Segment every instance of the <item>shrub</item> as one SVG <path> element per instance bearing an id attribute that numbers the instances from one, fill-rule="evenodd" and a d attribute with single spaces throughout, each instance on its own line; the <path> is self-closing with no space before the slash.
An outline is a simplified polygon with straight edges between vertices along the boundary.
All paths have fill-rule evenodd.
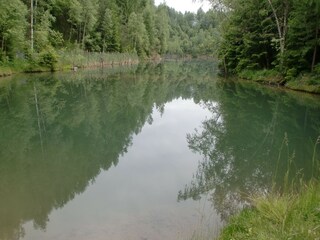
<path id="1" fill-rule="evenodd" d="M 49 49 L 45 50 L 44 49 L 41 53 L 40 51 L 38 62 L 40 66 L 46 67 L 50 68 L 51 71 L 54 71 L 58 62 L 58 57 L 56 53 L 53 49 Z"/>

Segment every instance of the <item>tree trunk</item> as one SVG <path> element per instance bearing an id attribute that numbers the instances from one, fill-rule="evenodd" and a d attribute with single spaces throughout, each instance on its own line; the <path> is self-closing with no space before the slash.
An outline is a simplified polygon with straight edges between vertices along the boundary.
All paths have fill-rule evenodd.
<path id="1" fill-rule="evenodd" d="M 73 29 L 71 25 L 69 35 L 69 42 L 71 42 L 72 35 L 72 31 Z"/>
<path id="2" fill-rule="evenodd" d="M 35 83 L 33 84 L 34 86 L 34 96 L 36 111 L 37 115 L 38 127 L 39 135 L 41 144 L 42 152 L 43 150 L 43 142 L 42 135 L 41 124 L 40 113 L 38 100 L 37 91 Z"/>
<path id="3" fill-rule="evenodd" d="M 33 52 L 34 46 L 34 9 L 33 0 L 30 0 L 31 5 L 30 6 L 30 32 L 31 48 L 31 52 Z"/>
<path id="4" fill-rule="evenodd" d="M 272 2 L 272 0 L 267 0 L 272 10 L 276 23 L 278 33 L 280 49 L 280 67 L 282 71 L 283 65 L 285 48 L 286 38 L 288 26 L 288 22 L 289 6 L 288 0 L 284 0 L 283 3 L 284 4 L 283 9 L 283 15 L 280 19 L 280 17 L 277 13 L 275 8 Z"/>
<path id="5" fill-rule="evenodd" d="M 224 55 L 224 74 L 226 79 L 228 75 L 228 69 L 226 63 L 226 58 Z"/>
<path id="6" fill-rule="evenodd" d="M 82 48 L 85 49 L 84 43 L 85 43 L 86 29 L 86 21 L 84 24 L 83 30 L 82 43 Z"/>
<path id="7" fill-rule="evenodd" d="M 4 51 L 5 41 L 5 39 L 3 35 L 2 37 L 2 47 L 1 45 L 2 53 Z"/>
<path id="8" fill-rule="evenodd" d="M 276 22 L 278 33 L 278 35 L 280 43 L 280 49 L 281 53 L 283 48 L 282 47 L 281 41 L 282 37 L 282 31 L 279 18 L 278 19 L 278 15 L 275 9 L 271 0 L 268 0 L 268 2 L 271 8 L 274 15 L 275 20 Z"/>
<path id="9" fill-rule="evenodd" d="M 80 23 L 77 27 L 77 42 L 80 46 L 81 42 L 82 28 L 82 23 Z"/>
<path id="10" fill-rule="evenodd" d="M 34 7 L 33 11 L 34 9 L 34 15 L 35 15 L 37 11 L 38 1 L 39 0 L 35 0 Z M 37 18 L 38 17 L 34 16 L 34 25 L 36 25 L 36 22 Z"/>
<path id="11" fill-rule="evenodd" d="M 316 30 L 315 37 L 315 44 L 313 54 L 313 56 L 311 68 L 311 72 L 315 71 L 314 70 L 315 65 L 316 61 L 317 53 L 318 37 L 318 31 L 319 33 L 318 24 L 318 16 L 317 18 Z"/>

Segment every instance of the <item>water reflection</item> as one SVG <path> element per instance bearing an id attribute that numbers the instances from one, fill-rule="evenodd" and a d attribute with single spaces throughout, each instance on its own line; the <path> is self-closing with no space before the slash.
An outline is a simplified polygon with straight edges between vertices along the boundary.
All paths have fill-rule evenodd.
<path id="1" fill-rule="evenodd" d="M 244 205 L 248 196 L 254 193 L 268 191 L 273 180 L 279 185 L 283 185 L 285 173 L 289 168 L 290 180 L 298 176 L 308 178 L 312 176 L 313 167 L 312 160 L 314 156 L 316 161 L 320 161 L 320 153 L 319 148 L 314 152 L 315 141 L 320 134 L 320 109 L 319 98 L 314 96 L 281 91 L 276 89 L 269 89 L 246 83 L 230 83 L 221 83 L 221 87 L 216 97 L 217 102 L 206 101 L 203 106 L 211 111 L 213 117 L 204 121 L 200 130 L 196 130 L 187 136 L 190 149 L 201 154 L 203 158 L 192 181 L 184 190 L 179 193 L 179 200 L 191 198 L 198 199 L 204 194 L 210 194 L 214 208 L 219 212 L 222 219 L 226 219 Z"/>
<path id="2" fill-rule="evenodd" d="M 178 174 L 183 175 L 184 168 L 179 169 L 175 164 L 179 161 L 181 166 L 187 158 L 197 164 L 195 157 L 202 159 L 193 180 L 179 195 L 179 200 L 198 199 L 209 192 L 214 207 L 224 220 L 240 205 L 244 203 L 243 195 L 266 189 L 277 165 L 279 170 L 279 177 L 286 170 L 288 155 L 295 153 L 293 169 L 304 168 L 304 176 L 310 176 L 311 166 L 308 162 L 313 152 L 313 143 L 320 132 L 320 115 L 319 98 L 297 95 L 249 84 L 219 81 L 215 76 L 215 70 L 211 63 L 167 63 L 157 65 L 149 64 L 125 68 L 119 68 L 79 72 L 35 75 L 24 75 L 0 82 L 0 239 L 19 239 L 25 235 L 25 222 L 34 224 L 31 228 L 46 230 L 48 228 L 49 216 L 56 209 L 64 207 L 87 189 L 99 176 L 103 175 L 101 188 L 96 188 L 98 192 L 106 186 L 121 188 L 124 176 L 126 180 L 136 178 L 143 183 L 145 173 L 150 175 L 156 180 L 145 183 L 143 191 L 130 187 L 132 195 L 141 197 L 138 205 L 147 208 L 147 200 L 141 200 L 146 192 L 157 188 L 167 195 L 165 185 L 174 185 Z M 175 143 L 176 138 L 171 137 L 179 130 L 170 125 L 174 120 L 182 130 L 189 119 L 193 130 L 199 124 L 188 115 L 184 115 L 181 107 L 186 105 L 198 104 L 198 108 L 192 108 L 192 116 L 199 116 L 203 121 L 201 126 L 187 136 L 188 143 Z M 145 160 L 155 158 L 164 164 L 147 163 L 140 170 L 141 176 L 135 177 L 129 175 L 135 165 L 125 161 L 125 156 L 139 160 L 143 154 Z M 171 115 L 167 122 L 171 127 L 165 130 L 159 122 L 154 123 L 155 118 L 160 119 L 168 103 L 173 103 L 171 112 L 179 115 Z M 113 176 L 112 167 L 119 169 L 123 160 L 126 174 L 119 177 Z M 155 228 L 161 224 L 170 226 L 171 214 L 161 217 L 161 223 L 155 222 L 151 227 Z M 278 164 L 278 153 L 286 132 L 289 140 L 288 148 L 284 147 Z M 132 157 L 137 151 L 136 146 L 132 146 L 133 139 L 138 133 L 141 138 L 136 142 L 143 151 L 139 156 Z M 158 147 L 165 145 L 177 150 L 180 155 L 173 155 Z M 151 136 L 158 136 L 157 133 L 162 133 L 153 144 L 154 150 L 148 152 Z M 146 124 L 150 124 L 149 138 L 140 132 Z M 109 205 L 119 212 L 123 210 L 117 200 Z M 171 176 L 154 174 L 148 166 L 167 174 L 171 172 Z M 123 226 L 117 225 L 117 218 L 112 218 L 115 228 L 123 232 Z M 188 154 L 187 144 L 191 150 L 198 153 L 191 158 Z M 106 196 L 122 193 L 119 198 L 128 192 L 106 192 Z M 160 233 L 152 239 L 169 239 Z M 160 215 L 167 207 L 164 203 L 162 208 L 155 215 Z M 210 114 L 206 117 L 200 115 L 203 109 Z M 155 201 L 159 205 L 163 195 L 158 195 L 159 202 Z M 185 134 L 176 139 L 185 140 Z M 160 114 L 155 116 L 154 109 Z M 82 207 L 87 204 L 84 199 Z M 97 206 L 104 206 L 102 202 Z"/>
<path id="3" fill-rule="evenodd" d="M 33 221 L 34 229 L 46 229 L 49 214 L 54 210 L 62 207 L 81 193 L 92 183 L 102 170 L 107 170 L 112 166 L 117 166 L 120 156 L 126 153 L 132 142 L 132 137 L 140 132 L 145 123 L 152 123 L 152 112 L 154 107 L 163 113 L 164 104 L 180 97 L 186 100 L 193 97 L 200 99 L 202 92 L 209 91 L 214 87 L 204 88 L 209 81 L 209 75 L 212 67 L 188 64 L 176 65 L 161 65 L 142 66 L 125 69 L 121 68 L 110 71 L 89 71 L 77 74 L 29 75 L 18 76 L 11 80 L 2 80 L 0 88 L 0 106 L 1 110 L 0 123 L 1 132 L 0 143 L 0 239 L 18 239 L 24 236 L 23 224 L 28 221 Z"/>

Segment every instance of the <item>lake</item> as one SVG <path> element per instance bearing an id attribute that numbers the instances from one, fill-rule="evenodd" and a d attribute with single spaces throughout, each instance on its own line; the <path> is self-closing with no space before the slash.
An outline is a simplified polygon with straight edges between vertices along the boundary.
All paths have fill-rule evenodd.
<path id="1" fill-rule="evenodd" d="M 320 149 L 316 142 L 320 134 L 320 97 L 316 96 L 257 85 L 251 82 L 226 80 L 218 78 L 216 63 L 191 61 L 142 64 L 135 66 L 62 73 L 23 75 L 0 79 L 0 240 L 18 239 L 35 240 L 54 239 L 75 240 L 123 240 L 170 240 L 215 237 L 228 218 L 248 203 L 246 199 L 250 194 L 269 191 L 272 183 L 282 187 L 287 172 L 288 181 L 300 177 L 308 179 L 316 174 L 316 166 L 319 161 Z"/>

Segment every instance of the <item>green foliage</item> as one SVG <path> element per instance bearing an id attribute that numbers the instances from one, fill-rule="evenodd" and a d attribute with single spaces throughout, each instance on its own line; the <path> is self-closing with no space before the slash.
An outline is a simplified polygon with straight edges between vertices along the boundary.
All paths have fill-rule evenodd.
<path id="1" fill-rule="evenodd" d="M 106 8 L 101 20 L 100 21 L 100 26 L 102 42 L 102 46 L 101 48 L 103 52 L 107 51 L 108 52 L 119 52 L 120 48 L 119 28 L 116 17 L 115 13 L 111 10 L 107 8 Z"/>
<path id="2" fill-rule="evenodd" d="M 162 54 L 166 53 L 168 44 L 169 32 L 169 21 L 167 9 L 165 5 L 160 5 L 157 12 L 156 25 L 156 30 L 160 45 L 159 47 L 158 45 L 158 53 Z"/>
<path id="3" fill-rule="evenodd" d="M 151 54 L 156 51 L 156 37 L 155 20 L 156 14 L 155 9 L 152 5 L 152 4 L 148 3 L 143 13 L 144 23 L 147 32 L 150 48 L 150 54 Z"/>
<path id="4" fill-rule="evenodd" d="M 19 0 L 5 1 L 7 0 L 0 0 L 0 62 L 7 61 L 8 58 L 13 59 L 17 53 L 22 51 L 25 45 L 25 38 L 27 23 L 25 18 L 27 14 L 27 7 Z"/>
<path id="5" fill-rule="evenodd" d="M 320 80 L 319 75 L 316 74 L 316 70 L 311 74 L 306 74 L 299 76 L 292 80 L 287 82 L 285 86 L 291 89 L 308 92 L 315 93 L 320 93 Z"/>
<path id="6" fill-rule="evenodd" d="M 129 39 L 131 40 L 129 44 L 129 50 L 136 52 L 137 52 L 139 56 L 145 56 L 149 48 L 149 41 L 145 25 L 144 24 L 143 17 L 141 14 L 137 14 L 133 12 L 130 16 L 128 20 L 128 31 Z"/>
<path id="7" fill-rule="evenodd" d="M 216 23 L 216 12 L 212 10 L 204 13 L 200 8 L 196 14 L 188 12 L 184 14 L 178 13 L 173 9 L 168 9 L 170 23 L 168 48 L 167 51 L 168 54 L 184 55 L 197 56 L 206 55 L 206 56 L 214 54 L 216 49 L 215 45 L 216 43 L 216 32 L 215 28 L 217 24 Z"/>
<path id="8" fill-rule="evenodd" d="M 253 70 L 251 70 L 247 69 L 249 70 L 244 70 L 239 73 L 238 76 L 241 78 L 250 80 L 258 82 L 268 83 L 270 84 L 277 85 L 281 84 L 283 80 L 280 73 L 277 71 L 273 69 Z"/>
<path id="9" fill-rule="evenodd" d="M 317 62 L 319 62 L 319 56 L 314 56 L 314 52 L 317 55 L 316 51 L 320 44 L 318 41 L 318 35 L 320 31 L 320 14 L 319 3 L 316 1 L 301 1 L 295 0 L 293 6 L 289 19 L 289 26 L 287 42 L 287 50 L 285 56 L 285 66 L 287 70 L 287 74 L 290 78 L 291 76 L 295 77 L 299 72 L 308 71 L 313 71 L 314 65 Z"/>
<path id="10" fill-rule="evenodd" d="M 30 60 L 30 67 L 39 64 L 53 69 L 54 65 L 47 64 L 51 61 L 55 62 L 54 54 L 48 55 L 47 49 L 53 49 L 57 52 L 64 47 L 68 51 L 76 48 L 92 52 L 127 52 L 136 53 L 143 58 L 151 58 L 160 54 L 195 55 L 211 54 L 213 47 L 212 36 L 215 25 L 213 12 L 205 13 L 200 9 L 197 14 L 189 13 L 181 14 L 163 4 L 156 7 L 153 0 L 70 0 L 38 1 L 32 0 L 33 8 L 31 9 L 30 0 L 14 0 L 9 2 L 0 0 L 0 59 L 1 63 L 16 61 L 20 59 Z M 29 58 L 29 54 L 35 54 L 34 59 Z M 33 60 L 39 55 L 42 60 Z"/>
<path id="11" fill-rule="evenodd" d="M 34 42 L 35 48 L 36 52 L 40 52 L 47 48 L 50 43 L 50 36 L 51 24 L 54 20 L 54 18 L 51 14 L 50 11 L 46 10 L 41 14 L 38 21 L 38 24 L 35 25 L 34 34 L 35 44 Z"/>
<path id="12" fill-rule="evenodd" d="M 11 67 L 7 66 L 1 66 L 0 69 L 0 77 L 8 76 L 12 74 L 12 72 Z"/>
<path id="13" fill-rule="evenodd" d="M 223 37 L 220 43 L 219 54 L 221 61 L 221 68 L 228 73 L 238 74 L 245 70 L 275 69 L 281 73 L 287 82 L 295 78 L 301 73 L 314 71 L 315 67 L 320 61 L 319 49 L 320 43 L 319 39 L 320 27 L 320 5 L 318 0 L 305 0 L 265 1 L 251 0 L 247 1 L 241 0 L 232 1 L 224 0 L 220 2 L 231 8 L 224 10 L 224 15 L 227 17 L 223 23 L 222 32 Z"/>
<path id="14" fill-rule="evenodd" d="M 58 56 L 54 49 L 46 49 L 48 50 L 43 50 L 39 55 L 39 65 L 42 66 L 47 67 L 52 71 L 54 71 L 57 63 L 58 63 Z"/>
<path id="15" fill-rule="evenodd" d="M 221 46 L 219 54 L 222 59 L 225 59 L 226 68 L 233 73 L 238 73 L 245 69 L 258 70 L 256 69 L 270 68 L 274 57 L 276 55 L 274 50 L 271 46 L 272 38 L 274 38 L 274 27 L 270 26 L 271 21 L 269 16 L 271 13 L 264 9 L 267 9 L 266 2 L 257 0 L 243 1 L 239 0 L 240 7 L 236 8 L 231 16 L 227 26 L 226 27 L 226 32 L 224 32 L 224 41 Z"/>

